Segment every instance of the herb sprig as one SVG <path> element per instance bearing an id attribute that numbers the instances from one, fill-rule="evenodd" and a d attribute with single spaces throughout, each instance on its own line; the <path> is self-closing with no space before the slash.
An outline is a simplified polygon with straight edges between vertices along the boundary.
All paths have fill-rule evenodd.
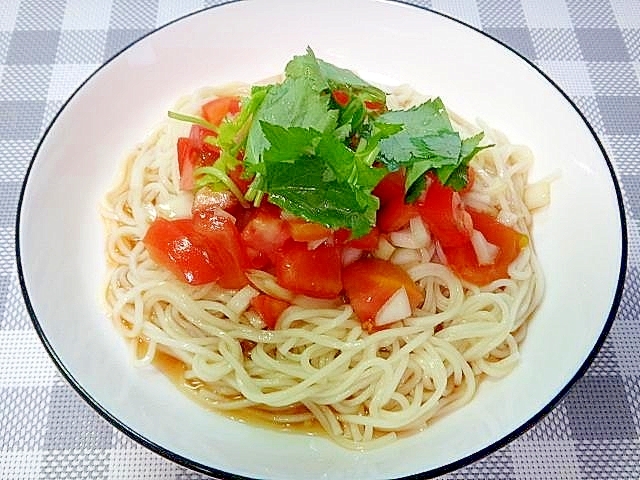
<path id="1" fill-rule="evenodd" d="M 240 151 L 245 174 L 253 179 L 245 196 L 246 201 L 258 203 L 267 195 L 270 202 L 297 216 L 334 228 L 349 228 L 355 238 L 365 235 L 375 223 L 379 200 L 371 191 L 388 172 L 402 169 L 406 171 L 406 201 L 412 201 L 419 197 L 426 185 L 425 173 L 433 171 L 442 182 L 460 190 L 467 184 L 467 166 L 472 157 L 487 146 L 480 146 L 483 133 L 464 139 L 453 128 L 442 99 L 435 98 L 408 110 L 387 111 L 385 92 L 365 81 L 351 71 L 337 67 L 320 59 L 308 48 L 305 55 L 296 56 L 286 65 L 284 82 L 253 88 L 249 97 L 243 100 L 241 112 L 233 118 L 224 120 L 217 129 L 217 136 L 206 139 L 220 148 L 222 152 L 214 167 L 229 171 L 238 165 Z M 204 168 L 196 170 L 197 185 L 219 184 L 220 178 Z"/>

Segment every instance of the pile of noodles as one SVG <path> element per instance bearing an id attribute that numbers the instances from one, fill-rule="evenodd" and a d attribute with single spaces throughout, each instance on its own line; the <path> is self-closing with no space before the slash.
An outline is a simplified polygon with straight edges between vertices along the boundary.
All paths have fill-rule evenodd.
<path id="1" fill-rule="evenodd" d="M 106 197 L 102 212 L 107 226 L 107 253 L 110 270 L 105 295 L 115 325 L 130 342 L 135 363 L 146 366 L 160 356 L 173 356 L 182 368 L 180 382 L 200 403 L 233 416 L 233 412 L 250 411 L 281 427 L 324 431 L 332 440 L 348 448 L 371 448 L 394 440 L 400 432 L 412 432 L 425 428 L 429 421 L 470 402 L 482 377 L 501 377 L 510 373 L 519 360 L 519 345 L 525 336 L 527 323 L 541 301 L 544 284 L 531 241 L 509 268 L 510 277 L 480 288 L 462 282 L 439 259 L 437 248 L 419 217 L 405 230 L 381 239 L 376 255 L 401 265 L 426 293 L 425 303 L 409 318 L 372 334 L 365 332 L 349 306 L 337 301 L 309 299 L 281 289 L 267 272 L 249 272 L 250 285 L 238 291 L 223 290 L 214 284 L 192 288 L 152 261 L 141 240 L 153 219 L 160 215 L 169 218 L 189 215 L 191 195 L 180 191 L 176 151 L 177 136 L 188 135 L 189 125 L 168 119 L 128 157 L 120 179 Z M 479 153 L 470 164 L 476 171 L 474 186 L 463 198 L 466 205 L 493 213 L 503 222 L 529 236 L 533 210 L 546 202 L 546 188 L 540 184 L 529 185 L 527 178 L 533 159 L 528 148 L 512 144 L 501 134 L 483 124 L 486 142 L 496 145 Z M 260 290 L 292 302 L 273 331 L 264 329 L 258 315 L 249 308 L 250 301 Z M 173 110 L 188 114 L 197 114 L 202 103 L 218 95 L 248 94 L 247 86 L 233 85 L 220 89 L 204 89 L 180 101 Z M 388 97 L 389 108 L 404 108 L 426 100 L 408 87 L 398 87 Z M 465 137 L 481 129 L 451 114 L 454 125 Z"/>

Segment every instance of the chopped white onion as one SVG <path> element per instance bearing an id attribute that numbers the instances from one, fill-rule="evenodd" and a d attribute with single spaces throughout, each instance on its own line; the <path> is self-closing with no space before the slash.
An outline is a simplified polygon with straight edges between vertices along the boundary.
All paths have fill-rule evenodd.
<path id="1" fill-rule="evenodd" d="M 486 265 L 493 264 L 500 249 L 495 245 L 487 241 L 483 234 L 479 231 L 474 229 L 471 235 L 471 240 L 479 265 Z"/>
<path id="2" fill-rule="evenodd" d="M 524 192 L 524 201 L 528 209 L 532 210 L 544 207 L 548 205 L 550 201 L 550 183 L 547 181 L 540 181 L 527 186 Z"/>
<path id="3" fill-rule="evenodd" d="M 227 304 L 228 307 L 237 314 L 240 314 L 246 310 L 249 306 L 252 299 L 257 296 L 260 292 L 254 288 L 250 285 L 247 285 L 241 289 L 231 298 Z"/>
<path id="4" fill-rule="evenodd" d="M 422 259 L 421 254 L 419 249 L 407 248 L 397 248 L 389 260 L 393 263 L 399 265 L 404 265 L 414 263 L 420 263 Z"/>
<path id="5" fill-rule="evenodd" d="M 417 248 L 423 248 L 427 246 L 431 241 L 430 235 L 421 217 L 417 216 L 418 217 L 413 217 L 410 221 L 410 230 Z"/>
<path id="6" fill-rule="evenodd" d="M 163 217 L 172 219 L 175 218 L 187 218 L 191 216 L 191 211 L 194 198 L 191 192 L 181 191 L 176 195 L 170 195 L 166 202 L 163 202 L 157 205 L 157 209 L 161 212 Z"/>
<path id="7" fill-rule="evenodd" d="M 389 260 L 395 251 L 395 247 L 383 236 L 381 236 L 378 242 L 378 244 L 374 254 L 375 257 L 386 260 Z"/>
<path id="8" fill-rule="evenodd" d="M 374 322 L 376 326 L 383 326 L 409 317 L 412 313 L 408 295 L 404 287 L 400 287 L 385 303 L 380 309 L 376 315 Z"/>
<path id="9" fill-rule="evenodd" d="M 346 266 L 356 261 L 362 256 L 363 250 L 361 249 L 350 247 L 344 247 L 342 254 L 342 266 Z"/>
<path id="10" fill-rule="evenodd" d="M 405 228 L 405 229 L 393 232 L 389 234 L 389 240 L 394 247 L 411 248 L 418 248 L 410 228 Z"/>

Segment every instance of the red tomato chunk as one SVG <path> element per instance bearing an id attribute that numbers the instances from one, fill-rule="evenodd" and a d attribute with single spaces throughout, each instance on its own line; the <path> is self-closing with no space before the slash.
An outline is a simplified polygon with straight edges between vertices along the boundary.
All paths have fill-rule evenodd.
<path id="1" fill-rule="evenodd" d="M 251 300 L 250 304 L 260 316 L 265 323 L 267 327 L 271 329 L 275 328 L 277 321 L 285 310 L 291 305 L 287 302 L 270 296 L 265 294 L 259 294 Z"/>
<path id="2" fill-rule="evenodd" d="M 310 250 L 306 243 L 291 241 L 285 244 L 277 257 L 276 264 L 276 275 L 278 283 L 282 286 L 295 292 L 318 298 L 336 298 L 342 290 L 341 259 L 341 248 L 331 245 L 323 244 L 314 249 Z"/>
<path id="3" fill-rule="evenodd" d="M 248 284 L 244 271 L 246 261 L 243 253 L 239 247 L 239 234 L 230 220 L 224 216 L 217 217 L 213 215 L 197 215 L 192 219 L 167 220 L 162 218 L 155 220 L 150 226 L 143 240 L 144 244 L 153 260 L 166 268 L 189 284 L 198 285 L 215 282 L 224 288 L 236 289 Z"/>
<path id="4" fill-rule="evenodd" d="M 345 267 L 342 272 L 342 277 L 345 293 L 354 311 L 366 330 L 371 331 L 377 329 L 374 323 L 376 315 L 382 307 L 397 290 L 404 286 L 412 309 L 417 308 L 424 300 L 424 295 L 421 289 L 402 268 L 388 261 L 375 258 L 363 258 Z"/>
<path id="5" fill-rule="evenodd" d="M 204 237 L 196 232 L 190 219 L 170 220 L 160 218 L 151 224 L 143 240 L 152 260 L 161 265 L 186 282 L 193 285 L 198 285 L 216 281 L 220 278 L 221 274 L 212 263 L 209 254 Z"/>
<path id="6" fill-rule="evenodd" d="M 473 222 L 474 228 L 481 232 L 489 243 L 498 246 L 498 253 L 493 263 L 486 265 L 480 265 L 471 241 L 458 246 L 442 247 L 449 267 L 461 278 L 477 285 L 482 286 L 496 280 L 509 277 L 508 270 L 509 265 L 517 258 L 521 251 L 528 244 L 528 237 L 499 222 L 493 217 L 485 213 L 468 210 Z"/>

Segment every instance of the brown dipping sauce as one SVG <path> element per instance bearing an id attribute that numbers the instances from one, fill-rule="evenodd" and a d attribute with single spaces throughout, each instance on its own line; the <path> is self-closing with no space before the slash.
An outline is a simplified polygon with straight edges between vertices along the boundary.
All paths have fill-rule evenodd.
<path id="1" fill-rule="evenodd" d="M 187 369 L 186 365 L 180 360 L 166 353 L 157 351 L 152 364 L 160 371 L 169 378 L 178 389 L 200 405 L 210 410 L 223 415 L 228 418 L 248 424 L 279 431 L 294 432 L 303 434 L 328 436 L 318 421 L 313 417 L 302 422 L 284 423 L 276 420 L 277 415 L 288 416 L 305 414 L 309 413 L 307 408 L 299 404 L 283 409 L 279 409 L 277 413 L 257 407 L 251 407 L 234 410 L 218 409 L 199 395 L 197 390 L 201 387 L 196 383 L 186 379 L 184 375 Z"/>

